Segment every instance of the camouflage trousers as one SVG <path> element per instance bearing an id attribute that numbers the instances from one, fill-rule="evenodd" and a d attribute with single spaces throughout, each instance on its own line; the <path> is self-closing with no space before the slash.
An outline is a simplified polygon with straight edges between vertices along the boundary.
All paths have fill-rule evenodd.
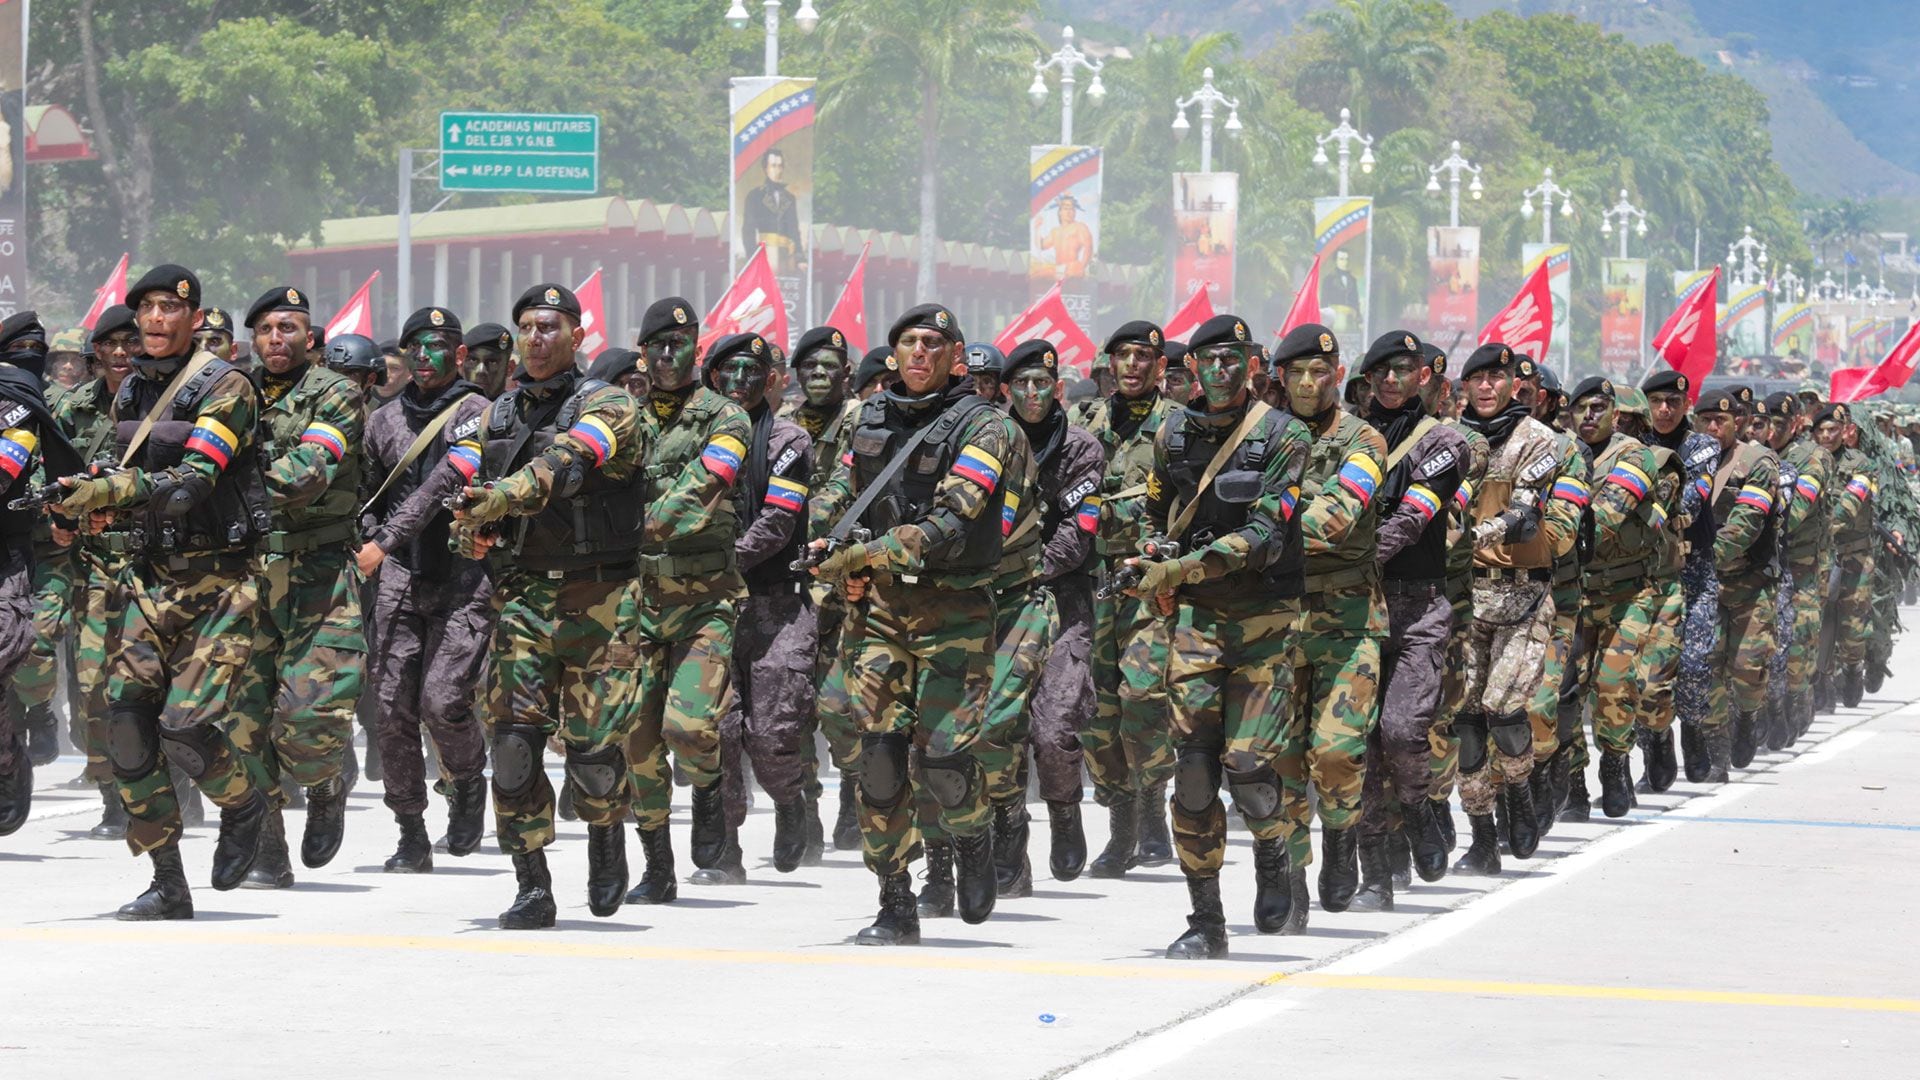
<path id="1" fill-rule="evenodd" d="M 1181 603 L 1171 624 L 1166 684 L 1172 712 L 1173 740 L 1180 763 L 1171 801 L 1172 833 L 1183 873 L 1190 878 L 1215 878 L 1223 866 L 1227 826 L 1225 808 L 1217 793 L 1221 783 L 1278 781 L 1284 793 L 1288 785 L 1288 727 L 1305 723 L 1294 697 L 1299 660 L 1297 633 L 1301 601 L 1253 598 L 1232 604 Z M 1261 839 L 1292 838 L 1283 798 L 1268 812 L 1256 814 L 1249 799 L 1236 798 L 1235 803 L 1252 834 Z M 1293 785 L 1305 800 L 1304 735 L 1294 736 Z"/>
<path id="2" fill-rule="evenodd" d="M 1654 732 L 1670 730 L 1675 717 L 1675 690 L 1682 654 L 1681 633 L 1686 615 L 1686 601 L 1679 574 L 1670 574 L 1653 580 L 1652 587 L 1657 592 L 1657 602 L 1651 607 L 1654 617 L 1647 643 L 1639 657 L 1635 678 L 1638 683 L 1638 724 Z"/>
<path id="3" fill-rule="evenodd" d="M 20 708 L 23 729 L 52 723 L 52 712 L 65 657 L 72 644 L 73 604 L 79 572 L 74 552 L 68 550 L 46 561 L 36 561 L 32 571 L 32 636 L 28 654 L 13 674 L 8 706 Z M 70 712 L 78 713 L 70 701 Z"/>
<path id="4" fill-rule="evenodd" d="M 1445 662 L 1436 719 L 1429 731 L 1429 798 L 1444 805 L 1450 798 L 1458 778 L 1459 740 L 1453 729 L 1453 722 L 1465 700 L 1467 644 L 1473 620 L 1470 598 L 1452 601 L 1452 622 L 1445 648 Z"/>
<path id="5" fill-rule="evenodd" d="M 1168 623 L 1154 614 L 1148 602 L 1130 595 L 1095 600 L 1092 659 L 1095 702 L 1093 714 L 1082 727 L 1079 737 L 1097 804 L 1110 806 L 1114 800 L 1165 785 L 1173 770 L 1170 713 L 1165 680 L 1167 667 Z"/>
<path id="6" fill-rule="evenodd" d="M 721 719 L 732 709 L 734 690 L 731 667 L 740 599 L 732 596 L 673 605 L 656 605 L 648 594 L 655 579 L 645 578 L 636 583 L 638 641 L 637 688 L 624 728 L 628 784 L 635 820 L 642 829 L 653 830 L 667 826 L 671 808 L 674 762 L 691 785 L 703 788 L 722 780 Z"/>
<path id="7" fill-rule="evenodd" d="M 1607 591 L 1590 594 L 1581 627 L 1580 662 L 1574 666 L 1574 703 L 1562 720 L 1571 720 L 1564 736 L 1572 742 L 1574 767 L 1584 767 L 1589 758 L 1581 720 L 1582 711 L 1590 713 L 1595 744 L 1603 751 L 1626 753 L 1633 747 L 1636 724 L 1642 714 L 1640 701 L 1648 686 L 1643 680 L 1643 659 L 1654 646 L 1655 627 L 1667 598 L 1663 583 L 1637 579 L 1609 586 Z"/>
<path id="8" fill-rule="evenodd" d="M 1526 782 L 1534 762 L 1528 706 L 1542 678 L 1556 608 L 1546 583 L 1476 575 L 1473 585 L 1474 620 L 1469 632 L 1466 654 L 1466 686 L 1463 703 L 1455 719 L 1455 730 L 1461 740 L 1459 772 L 1462 804 L 1470 815 L 1491 814 L 1496 794 L 1506 784 Z"/>
<path id="9" fill-rule="evenodd" d="M 13 675 L 25 660 L 32 646 L 34 635 L 34 613 L 32 575 L 26 558 L 14 551 L 3 555 L 5 562 L 0 567 L 0 690 L 10 690 Z M 0 775 L 11 775 L 27 754 L 25 733 L 16 710 L 0 702 Z"/>
<path id="10" fill-rule="evenodd" d="M 495 613 L 487 577 L 479 564 L 467 561 L 446 581 L 419 576 L 390 556 L 376 573 L 373 603 L 367 625 L 368 637 L 380 646 L 370 657 L 371 692 L 361 696 L 373 700 L 386 806 L 398 815 L 421 815 L 428 807 L 422 728 L 435 747 L 441 767 L 450 779 L 480 778 L 486 765 L 484 728 L 473 712 L 473 691 L 493 635 Z"/>
<path id="11" fill-rule="evenodd" d="M 555 733 L 570 753 L 591 754 L 622 745 L 639 678 L 638 583 L 633 580 L 596 581 L 585 575 L 562 581 L 510 568 L 498 573 L 494 585 L 495 627 L 492 640 L 493 677 L 488 704 L 497 746 L 508 723 L 539 730 L 528 780 L 511 791 L 503 789 L 497 761 L 492 788 L 499 843 L 507 854 L 523 854 L 544 848 L 554 840 L 554 794 L 541 759 L 546 740 Z M 621 822 L 628 802 L 623 775 L 612 791 L 602 797 L 575 790 L 573 804 L 581 819 L 594 826 Z"/>
<path id="12" fill-rule="evenodd" d="M 1584 596 L 1577 580 L 1570 585 L 1556 586 L 1553 591 L 1554 615 L 1549 646 L 1543 663 L 1541 679 L 1528 702 L 1528 720 L 1531 727 L 1535 762 L 1544 762 L 1557 751 L 1563 731 L 1571 731 L 1579 725 L 1565 721 L 1562 714 L 1570 708 L 1577 712 L 1581 704 L 1574 670 L 1584 658 L 1580 653 Z"/>
<path id="13" fill-rule="evenodd" d="M 1361 836 L 1381 836 L 1397 821 L 1397 804 L 1427 797 L 1431 786 L 1431 751 L 1436 717 L 1442 703 L 1448 645 L 1453 631 L 1453 605 L 1436 587 L 1430 592 L 1389 590 L 1387 597 L 1390 630 L 1382 652 L 1383 688 L 1380 699 L 1379 723 L 1368 733 L 1362 804 Z"/>
<path id="14" fill-rule="evenodd" d="M 1820 563 L 1816 561 L 1789 565 L 1787 579 L 1782 582 L 1782 591 L 1789 594 L 1791 616 L 1790 637 L 1782 638 L 1789 643 L 1786 648 L 1785 683 L 1789 693 L 1810 693 L 1818 662 L 1818 646 L 1826 575 L 1821 572 Z"/>
<path id="15" fill-rule="evenodd" d="M 777 805 L 799 801 L 806 796 L 807 764 L 816 758 L 811 740 L 815 667 L 818 650 L 816 613 L 809 593 L 786 590 L 746 597 L 740 604 L 732 657 L 731 704 L 720 720 L 720 750 L 727 822 L 734 830 L 744 823 L 748 806 L 748 765 L 753 778 Z"/>
<path id="16" fill-rule="evenodd" d="M 126 563 L 123 557 L 88 545 L 77 555 L 81 581 L 75 597 L 75 674 L 70 733 L 73 743 L 86 754 L 85 779 L 98 785 L 113 782 L 113 772 L 107 756 L 106 723 L 108 704 L 107 661 L 118 649 L 118 626 L 124 607 Z"/>
<path id="17" fill-rule="evenodd" d="M 809 587 L 816 613 L 818 643 L 813 670 L 816 690 L 803 739 L 804 788 L 808 799 L 819 800 L 823 790 L 819 777 L 819 756 L 814 748 L 813 733 L 819 732 L 843 784 L 852 783 L 860 751 L 859 733 L 853 722 L 845 666 L 841 660 L 843 631 L 847 618 L 847 606 L 836 590 L 816 584 Z"/>
<path id="18" fill-rule="evenodd" d="M 1289 691 L 1293 710 L 1283 729 L 1280 771 L 1282 777 L 1289 849 L 1295 868 L 1310 864 L 1312 804 L 1308 797 L 1309 782 L 1317 799 L 1320 822 L 1328 829 L 1344 829 L 1358 825 L 1362 809 L 1369 737 L 1378 721 L 1382 642 L 1381 637 L 1302 632 L 1295 634 L 1294 665 Z M 1302 610 L 1311 610 L 1316 598 L 1310 595 L 1302 601 Z"/>
<path id="19" fill-rule="evenodd" d="M 1758 711 L 1765 705 L 1769 667 L 1773 648 L 1776 583 L 1764 578 L 1721 580 L 1718 606 L 1720 621 L 1716 644 L 1711 660 L 1716 676 L 1709 690 L 1707 728 L 1730 722 L 1733 715 L 1729 707 L 1745 712 Z"/>
<path id="20" fill-rule="evenodd" d="M 854 606 L 844 630 L 844 655 L 854 717 L 865 744 L 877 736 L 905 735 L 921 759 L 960 760 L 970 777 L 965 789 L 953 805 L 940 805 L 938 823 L 945 834 L 974 836 L 988 827 L 991 815 L 985 779 L 977 760 L 993 677 L 994 600 L 989 589 L 946 589 L 896 580 L 873 583 L 865 600 Z M 917 789 L 927 786 L 915 770 L 897 796 L 879 804 L 863 785 L 859 814 L 865 866 L 882 877 L 906 872 L 921 847 L 916 821 Z"/>
<path id="21" fill-rule="evenodd" d="M 290 554 L 264 554 L 255 563 L 260 598 L 253 647 L 243 685 L 242 713 L 234 734 L 265 766 L 269 784 L 277 790 L 282 776 L 301 787 L 312 787 L 341 774 L 363 677 L 365 656 L 358 574 L 345 547 L 337 547 Z M 284 806 L 285 794 L 275 796 Z"/>
<path id="22" fill-rule="evenodd" d="M 1794 642 L 1794 600 L 1797 592 L 1794 576 L 1789 570 L 1782 570 L 1775 593 L 1774 645 L 1768 664 L 1768 706 L 1777 710 L 1785 708 L 1789 694 L 1790 656 Z"/>
<path id="23" fill-rule="evenodd" d="M 1892 641 L 1898 625 L 1898 610 L 1904 586 L 1903 571 L 1891 563 L 1890 557 L 1876 560 L 1872 613 L 1866 656 L 1869 666 L 1884 666 L 1890 657 Z"/>
<path id="24" fill-rule="evenodd" d="M 1874 555 L 1870 548 L 1836 555 L 1828 592 L 1834 627 L 1833 661 L 1837 669 L 1862 664 L 1865 658 L 1866 645 L 1872 633 L 1872 607 Z"/>
<path id="25" fill-rule="evenodd" d="M 135 856 L 177 842 L 181 832 L 179 806 L 159 744 L 164 733 L 190 733 L 212 751 L 195 783 L 221 808 L 248 804 L 256 790 L 271 784 L 263 764 L 237 735 L 258 610 L 258 582 L 244 554 L 196 557 L 183 569 L 171 569 L 165 559 L 139 562 L 123 580 L 117 649 L 108 655 L 109 753 L 118 793 L 129 814 L 128 845 Z"/>
<path id="26" fill-rule="evenodd" d="M 1727 717 L 1710 718 L 1711 689 L 1719 674 L 1715 658 L 1720 634 L 1719 584 L 1708 557 L 1688 559 L 1681 573 L 1685 611 L 1681 634 L 1681 658 L 1675 685 L 1676 712 L 1682 722 L 1702 725 L 1726 723 Z"/>

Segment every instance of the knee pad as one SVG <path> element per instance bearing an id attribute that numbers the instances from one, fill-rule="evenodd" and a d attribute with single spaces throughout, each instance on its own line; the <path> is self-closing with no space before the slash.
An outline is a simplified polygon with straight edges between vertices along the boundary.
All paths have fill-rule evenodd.
<path id="1" fill-rule="evenodd" d="M 160 743 L 169 762 L 187 776 L 197 781 L 205 778 L 218 754 L 220 736 L 210 725 L 202 724 L 185 729 L 160 732 Z"/>
<path id="2" fill-rule="evenodd" d="M 858 782 L 862 797 L 868 805 L 878 808 L 891 808 L 899 804 L 907 788 L 909 736 L 903 732 L 862 735 L 858 773 Z"/>
<path id="3" fill-rule="evenodd" d="M 1487 751 L 1488 728 L 1487 717 L 1484 713 L 1461 713 L 1454 718 L 1453 726 L 1459 745 L 1459 756 L 1458 769 L 1461 774 L 1476 773 L 1485 768 L 1488 762 Z"/>
<path id="4" fill-rule="evenodd" d="M 1179 807 L 1187 814 L 1197 816 L 1205 813 L 1215 800 L 1222 778 L 1222 766 L 1216 754 L 1206 750 L 1182 748 L 1177 757 L 1174 774 L 1174 798 Z"/>
<path id="5" fill-rule="evenodd" d="M 1227 779 L 1236 807 L 1247 818 L 1271 818 L 1277 814 L 1281 805 L 1281 787 L 1279 778 L 1271 765 L 1264 765 L 1250 772 L 1228 772 Z"/>
<path id="6" fill-rule="evenodd" d="M 1512 757 L 1531 753 L 1533 743 L 1531 726 L 1525 709 L 1490 719 L 1489 728 L 1495 745 L 1503 754 Z"/>
<path id="7" fill-rule="evenodd" d="M 535 779 L 541 770 L 545 740 L 539 728 L 518 722 L 497 725 L 493 745 L 493 785 L 501 794 L 511 796 L 524 794 L 534 786 Z"/>
<path id="8" fill-rule="evenodd" d="M 618 790 L 626 774 L 626 764 L 621 748 L 616 744 L 595 751 L 583 752 L 568 748 L 565 765 L 566 773 L 578 791 L 592 798 L 605 799 Z"/>
<path id="9" fill-rule="evenodd" d="M 926 786 L 941 807 L 951 810 L 966 805 L 972 797 L 979 775 L 978 763 L 970 753 L 963 753 L 945 757 L 924 756 L 922 760 L 923 775 Z"/>
<path id="10" fill-rule="evenodd" d="M 148 775 L 158 766 L 160 753 L 157 710 L 147 705 L 135 703 L 115 703 L 109 707 L 106 725 L 106 752 L 115 777 L 124 780 L 133 780 Z"/>

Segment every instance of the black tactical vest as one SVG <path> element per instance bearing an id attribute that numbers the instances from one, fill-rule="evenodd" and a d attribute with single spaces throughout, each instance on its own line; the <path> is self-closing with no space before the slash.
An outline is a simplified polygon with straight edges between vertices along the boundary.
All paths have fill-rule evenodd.
<path id="1" fill-rule="evenodd" d="M 1447 576 L 1447 516 L 1453 490 L 1457 490 L 1457 485 L 1446 491 L 1435 490 L 1443 502 L 1437 513 L 1417 539 L 1407 545 L 1382 567 L 1384 579 L 1396 581 L 1440 582 Z M 1412 446 L 1408 454 L 1385 474 L 1374 499 L 1379 520 L 1383 522 L 1396 512 L 1406 493 L 1414 483 L 1431 481 L 1450 470 L 1464 473 L 1466 462 L 1452 462 L 1444 465 L 1431 477 L 1415 477 L 1415 467 L 1431 467 L 1431 463 L 1415 460 Z M 1433 430 L 1440 430 L 1438 426 L 1418 435 L 1422 439 Z M 1388 447 L 1389 455 L 1400 448 Z M 1418 441 L 1410 431 L 1408 440 Z"/>
<path id="2" fill-rule="evenodd" d="M 129 532 L 130 550 L 151 555 L 195 555 L 246 549 L 271 529 L 271 507 L 255 432 L 233 432 L 241 442 L 215 481 L 210 494 L 192 496 L 192 506 L 176 516 L 168 511 L 179 502 L 160 490 L 137 513 Z M 152 474 L 180 464 L 202 406 L 220 380 L 238 369 L 215 358 L 185 383 L 167 414 L 155 421 L 130 464 Z M 124 455 L 143 419 L 162 395 L 171 378 L 155 378 L 136 372 L 124 382 L 114 404 L 116 457 Z M 249 379 L 247 392 L 257 395 Z"/>
<path id="3" fill-rule="evenodd" d="M 1289 414 L 1275 409 L 1239 444 L 1207 490 L 1201 491 L 1198 483 L 1234 425 L 1201 428 L 1185 410 L 1168 417 L 1167 454 L 1168 473 L 1181 508 L 1200 500 L 1183 534 L 1177 538 L 1182 554 L 1190 554 L 1247 525 L 1254 503 L 1229 503 L 1218 497 L 1218 478 L 1236 472 L 1263 473 Z M 1258 577 L 1268 595 L 1289 598 L 1304 595 L 1304 554 L 1296 493 L 1296 511 L 1285 520 L 1274 522 L 1278 532 L 1269 551 L 1253 553 L 1248 572 Z M 1238 573 L 1216 583 L 1239 592 L 1247 584 Z"/>
<path id="4" fill-rule="evenodd" d="M 587 470 L 570 496 L 557 493 L 570 485 L 559 481 L 555 494 L 538 514 L 514 520 L 507 548 L 512 564 L 534 571 L 578 570 L 632 560 L 640 547 L 640 527 L 645 508 L 644 481 L 638 468 L 624 481 L 610 480 L 601 470 Z M 545 399 L 528 399 L 524 416 L 520 416 L 521 390 L 510 390 L 496 400 L 485 415 L 482 474 L 487 479 L 499 479 L 512 473 L 552 446 L 557 436 L 571 428 L 582 416 L 586 397 L 610 384 L 583 378 L 568 392 L 557 391 Z"/>
<path id="5" fill-rule="evenodd" d="M 968 422 L 991 405 L 983 399 L 969 393 L 913 413 L 890 405 L 884 393 L 863 404 L 850 445 L 856 491 L 863 493 L 892 459 L 896 451 L 928 424 L 933 428 L 914 450 L 909 461 L 873 500 L 860 521 L 877 536 L 895 527 L 920 520 L 932 510 L 937 485 L 946 477 L 965 445 Z M 987 506 L 964 526 L 960 541 L 926 553 L 926 573 L 958 576 L 989 573 L 997 567 L 1002 551 L 1002 517 L 1005 483 L 997 483 Z"/>
<path id="6" fill-rule="evenodd" d="M 791 568 L 806 540 L 806 522 L 804 513 L 796 523 L 785 545 L 744 573 L 750 594 L 764 595 L 786 587 L 787 592 L 793 584 L 811 581 L 811 576 L 804 570 L 797 571 Z M 745 493 L 763 507 L 771 477 L 778 475 L 792 464 L 785 456 L 798 453 L 795 448 L 789 447 L 780 458 L 767 463 L 768 484 L 759 486 L 759 490 Z M 743 507 L 739 515 L 742 533 L 748 527 L 748 518 Z M 739 489 L 743 490 L 749 485 L 742 484 Z M 764 507 L 757 512 L 765 513 Z"/>

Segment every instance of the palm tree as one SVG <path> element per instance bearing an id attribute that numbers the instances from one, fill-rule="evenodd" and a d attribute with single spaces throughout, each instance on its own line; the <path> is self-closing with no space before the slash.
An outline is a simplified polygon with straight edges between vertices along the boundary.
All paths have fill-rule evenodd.
<path id="1" fill-rule="evenodd" d="M 1371 124 L 1388 129 L 1403 126 L 1419 114 L 1418 106 L 1447 61 L 1442 36 L 1450 15 L 1444 5 L 1425 0 L 1340 0 L 1336 6 L 1313 13 L 1305 22 L 1325 36 L 1326 55 L 1309 63 L 1299 78 L 1304 103 L 1318 106 L 1330 113 L 1343 106 L 1353 109 L 1355 124 Z"/>

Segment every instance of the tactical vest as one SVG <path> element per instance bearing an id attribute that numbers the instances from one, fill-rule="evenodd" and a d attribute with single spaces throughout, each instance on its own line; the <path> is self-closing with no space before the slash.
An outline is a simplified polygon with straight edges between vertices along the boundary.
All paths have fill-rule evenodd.
<path id="1" fill-rule="evenodd" d="M 278 552 L 297 551 L 338 544 L 353 537 L 362 471 L 362 454 L 359 446 L 347 446 L 327 489 L 311 501 L 292 507 L 275 507 L 271 534 L 265 539 L 266 550 Z M 338 384 L 348 384 L 344 376 L 313 364 L 275 405 L 264 404 L 258 425 L 262 461 L 271 461 L 295 449 L 315 419 L 319 401 Z"/>
<path id="2" fill-rule="evenodd" d="M 969 422 L 991 405 L 983 399 L 967 394 L 936 412 L 932 406 L 917 416 L 902 416 L 888 405 L 884 393 L 864 403 L 850 445 L 855 490 L 864 494 L 894 455 L 923 425 L 932 424 L 932 430 L 913 452 L 911 458 L 869 505 L 861 520 L 877 536 L 898 526 L 920 520 L 932 510 L 935 492 L 965 446 Z M 963 579 L 992 573 L 999 564 L 1003 547 L 1002 520 L 1006 493 L 1004 484 L 997 484 L 986 506 L 970 521 L 963 522 L 960 541 L 926 553 L 925 575 Z"/>
<path id="3" fill-rule="evenodd" d="M 1140 427 L 1124 440 L 1119 440 L 1114 424 L 1113 397 L 1105 402 L 1104 425 L 1096 423 L 1089 426 L 1107 452 L 1108 460 L 1101 484 L 1104 500 L 1095 550 L 1102 559 L 1120 560 L 1137 554 L 1139 508 L 1143 506 L 1146 480 L 1151 470 L 1153 447 L 1159 430 L 1168 415 L 1170 403 L 1157 395 Z"/>
<path id="4" fill-rule="evenodd" d="M 1687 551 L 1686 533 L 1690 527 L 1690 521 L 1682 509 L 1686 483 L 1686 470 L 1677 453 L 1657 444 L 1648 444 L 1656 460 L 1655 493 L 1650 498 L 1657 498 L 1657 488 L 1664 478 L 1671 477 L 1675 483 L 1672 496 L 1660 505 L 1666 520 L 1657 524 L 1654 533 L 1657 545 L 1652 577 L 1665 578 L 1678 574 L 1683 567 Z"/>
<path id="5" fill-rule="evenodd" d="M 192 505 L 176 516 L 167 511 L 178 502 L 159 489 L 145 506 L 135 513 L 129 532 L 129 552 L 157 556 L 208 554 L 248 549 L 271 529 L 272 514 L 255 432 L 233 432 L 240 442 L 215 480 L 210 493 L 190 495 Z M 227 362 L 214 359 L 187 381 L 166 414 L 157 420 L 129 464 L 151 474 L 182 464 L 197 417 L 219 380 L 239 370 Z M 123 384 L 114 404 L 116 457 L 124 455 L 144 417 L 164 392 L 170 378 L 154 378 L 135 372 Z"/>
<path id="6" fill-rule="evenodd" d="M 731 402 L 730 398 L 700 386 L 690 394 L 670 424 L 661 426 L 650 449 L 649 459 L 641 474 L 649 499 L 655 498 L 690 469 L 703 468 L 698 462 L 708 444 L 713 426 Z M 705 529 L 689 536 L 676 536 L 663 542 L 642 542 L 640 551 L 651 572 L 658 577 L 705 576 L 726 572 L 735 565 L 735 544 L 739 531 L 738 514 L 715 513 Z"/>
<path id="7" fill-rule="evenodd" d="M 1417 539 L 1405 547 L 1382 567 L 1384 578 L 1396 581 L 1436 582 L 1446 578 L 1448 570 L 1447 506 L 1442 506 Z M 1417 426 L 1406 438 L 1408 453 L 1388 471 L 1375 498 L 1376 520 L 1383 519 L 1396 512 L 1406 493 L 1414 482 L 1415 462 L 1413 452 L 1428 433 Z M 1467 463 L 1463 461 L 1456 464 L 1463 473 Z M 1398 451 L 1400 447 L 1389 447 L 1390 453 Z M 1438 429 L 1437 423 L 1429 431 Z"/>
<path id="8" fill-rule="evenodd" d="M 545 507 L 537 515 L 515 519 L 506 547 L 512 565 L 539 572 L 562 572 L 602 566 L 630 560 L 639 546 L 639 528 L 645 505 L 643 480 L 637 470 L 625 480 L 611 480 L 599 469 L 586 470 L 572 495 L 560 495 L 561 482 Z M 547 400 L 528 400 L 526 417 L 518 416 L 522 390 L 508 390 L 486 412 L 482 458 L 482 474 L 496 480 L 517 470 L 552 446 L 557 436 L 571 428 L 583 415 L 586 398 L 610 384 L 581 378 L 564 399 L 557 393 Z"/>
<path id="9" fill-rule="evenodd" d="M 1665 519 L 1664 509 L 1657 516 L 1660 478 L 1658 474 L 1647 477 L 1649 489 L 1617 531 L 1618 542 L 1612 550 L 1602 551 L 1596 547 L 1585 566 L 1584 580 L 1588 589 L 1607 587 L 1648 576 L 1659 562 L 1661 554 L 1656 516 Z M 1595 458 L 1591 469 L 1593 497 L 1596 502 L 1608 477 L 1627 455 L 1641 445 L 1632 437 L 1616 434 Z M 1592 521 L 1592 506 L 1587 511 L 1587 521 Z"/>
<path id="10" fill-rule="evenodd" d="M 1531 538 L 1518 544 L 1500 544 L 1479 548 L 1475 553 L 1476 564 L 1483 567 L 1536 570 L 1550 569 L 1554 561 L 1552 547 L 1544 521 L 1545 505 L 1539 509 L 1543 519 Z M 1537 455 L 1513 462 L 1513 474 L 1494 477 L 1490 463 L 1489 473 L 1475 495 L 1471 527 L 1499 515 L 1509 508 L 1519 472 L 1534 465 L 1539 459 Z M 1540 440 L 1542 452 L 1558 457 L 1556 441 Z M 1505 443 L 1492 452 L 1497 460 L 1507 448 Z"/>
<path id="11" fill-rule="evenodd" d="M 1201 491 L 1200 479 L 1235 425 L 1206 428 L 1218 438 L 1192 438 L 1196 426 L 1185 412 L 1172 418 L 1166 441 L 1166 469 L 1180 507 L 1198 503 L 1184 532 L 1177 539 L 1183 554 L 1196 552 L 1247 525 L 1254 503 L 1228 503 L 1217 496 L 1217 479 L 1233 472 L 1263 473 L 1290 414 L 1275 409 L 1248 435 L 1216 473 L 1216 485 Z M 1305 593 L 1305 559 L 1298 504 L 1290 518 L 1274 523 L 1280 531 L 1277 544 L 1262 558 L 1258 552 L 1247 571 L 1183 590 L 1186 594 L 1204 596 L 1214 592 L 1231 598 L 1248 598 L 1249 578 L 1257 578 L 1263 594 L 1289 599 Z"/>
<path id="12" fill-rule="evenodd" d="M 785 544 L 777 551 L 748 570 L 743 575 L 750 593 L 763 594 L 782 589 L 791 593 L 792 584 L 810 582 L 812 576 L 803 570 L 797 572 L 792 567 L 806 541 L 807 515 L 803 512 L 795 524 Z M 782 463 L 778 458 L 768 461 L 769 483 L 752 492 L 745 491 L 746 484 L 739 486 L 743 495 L 756 500 L 762 514 L 766 513 L 765 500 L 772 476 L 779 475 Z"/>
<path id="13" fill-rule="evenodd" d="M 38 562 L 50 561 L 64 550 L 53 545 L 50 518 L 36 510 L 11 510 L 4 505 L 26 491 L 36 475 L 45 473 L 44 460 L 37 449 L 32 456 L 30 469 L 23 469 L 0 490 L 0 547 L 23 556 L 31 555 Z M 0 421 L 0 428 L 29 428 L 38 437 L 38 423 L 27 405 L 12 398 L 0 396 L 0 411 L 6 415 Z M 46 475 L 46 482 L 53 483 L 54 477 Z"/>
<path id="14" fill-rule="evenodd" d="M 1778 526 L 1781 509 L 1777 493 L 1777 459 L 1770 448 L 1749 440 L 1740 440 L 1716 475 L 1711 497 L 1713 513 L 1717 521 L 1727 519 L 1747 478 L 1765 461 L 1772 460 L 1773 464 L 1765 470 L 1768 481 L 1772 483 L 1773 505 L 1765 516 L 1765 523 L 1758 537 L 1741 557 L 1745 573 L 1774 564 L 1778 546 Z"/>
<path id="15" fill-rule="evenodd" d="M 1783 558 L 1795 563 L 1805 564 L 1815 561 L 1828 539 L 1833 498 L 1845 487 L 1844 481 L 1835 485 L 1833 472 L 1830 468 L 1826 487 L 1821 490 L 1810 512 L 1799 528 L 1783 537 Z M 1792 479 L 1797 481 L 1817 455 L 1823 452 L 1809 435 L 1803 433 L 1790 444 L 1782 455 L 1782 506 L 1790 505 L 1789 500 L 1800 497 L 1797 483 L 1788 484 L 1788 462 L 1793 461 Z"/>

